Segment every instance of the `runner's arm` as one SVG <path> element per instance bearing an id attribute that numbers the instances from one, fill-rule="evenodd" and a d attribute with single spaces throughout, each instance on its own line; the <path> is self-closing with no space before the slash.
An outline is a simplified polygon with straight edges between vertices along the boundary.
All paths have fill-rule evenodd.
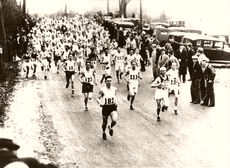
<path id="1" fill-rule="evenodd" d="M 96 79 L 96 75 L 95 70 L 93 72 L 94 84 L 97 85 Z"/>
<path id="2" fill-rule="evenodd" d="M 62 67 L 64 72 L 65 71 L 66 71 L 67 62 L 64 62 Z"/>
<path id="3" fill-rule="evenodd" d="M 82 78 L 86 75 L 82 72 L 81 71 L 79 78 L 79 80 L 82 84 L 83 82 Z"/>
<path id="4" fill-rule="evenodd" d="M 161 81 L 160 83 L 159 78 L 156 78 L 153 82 L 150 87 L 153 88 L 162 86 L 161 85 Z"/>
<path id="5" fill-rule="evenodd" d="M 117 87 L 115 90 L 115 100 L 116 98 L 115 104 L 117 107 Z"/>
<path id="6" fill-rule="evenodd" d="M 138 73 L 138 78 L 141 79 L 142 79 L 142 75 L 140 71 Z"/>
<path id="7" fill-rule="evenodd" d="M 97 103 L 101 106 L 102 106 L 101 98 L 102 98 L 104 94 L 102 90 L 100 90 L 99 93 L 99 95 L 97 99 Z"/>
<path id="8" fill-rule="evenodd" d="M 124 78 L 128 83 L 129 81 L 130 80 L 126 77 L 129 75 L 129 71 L 127 71 L 124 77 Z"/>

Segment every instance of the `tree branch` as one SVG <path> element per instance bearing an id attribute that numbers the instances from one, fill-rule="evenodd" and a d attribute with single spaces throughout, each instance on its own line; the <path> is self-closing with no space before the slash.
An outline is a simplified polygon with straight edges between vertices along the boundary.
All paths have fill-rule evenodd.
<path id="1" fill-rule="evenodd" d="M 125 0 L 126 5 L 132 0 Z"/>

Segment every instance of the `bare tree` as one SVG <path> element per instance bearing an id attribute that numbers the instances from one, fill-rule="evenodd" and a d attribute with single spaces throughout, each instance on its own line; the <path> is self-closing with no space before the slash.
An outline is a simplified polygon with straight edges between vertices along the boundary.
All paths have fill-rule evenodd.
<path id="1" fill-rule="evenodd" d="M 127 16 L 127 15 L 126 11 L 128 3 L 132 0 L 119 0 L 119 13 L 122 18 L 123 15 L 125 19 Z"/>

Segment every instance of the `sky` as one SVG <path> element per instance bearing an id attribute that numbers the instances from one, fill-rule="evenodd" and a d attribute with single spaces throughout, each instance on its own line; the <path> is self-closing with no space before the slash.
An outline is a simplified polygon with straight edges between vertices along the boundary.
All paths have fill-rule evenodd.
<path id="1" fill-rule="evenodd" d="M 174 20 L 185 20 L 187 26 L 201 29 L 210 34 L 230 34 L 230 0 L 142 0 L 143 12 L 148 15 L 154 17 L 159 16 L 163 11 Z M 48 13 L 54 13 L 54 12 L 62 9 L 63 11 L 66 3 L 68 9 L 76 11 L 80 13 L 96 9 L 106 12 L 107 8 L 107 0 L 27 0 L 27 9 L 29 13 L 37 13 L 41 14 Z M 135 11 L 138 16 L 139 14 L 139 4 L 140 0 L 131 0 L 127 7 L 127 12 Z M 110 10 L 113 12 L 118 10 L 118 0 L 109 0 L 110 4 Z"/>

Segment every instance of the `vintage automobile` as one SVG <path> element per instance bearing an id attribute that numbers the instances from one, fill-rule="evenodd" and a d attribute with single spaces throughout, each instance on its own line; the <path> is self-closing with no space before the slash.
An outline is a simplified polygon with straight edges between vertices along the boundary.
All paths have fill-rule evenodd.
<path id="1" fill-rule="evenodd" d="M 211 36 L 204 35 L 191 33 L 188 33 L 183 36 L 182 41 L 183 44 L 188 44 L 186 43 L 191 42 L 194 48 L 202 47 L 204 49 L 204 53 L 210 60 L 210 62 L 215 63 L 230 64 L 230 51 L 228 46 L 227 46 L 225 41 Z"/>
<path id="2" fill-rule="evenodd" d="M 172 36 L 172 33 L 176 33 L 184 35 L 182 34 L 187 33 L 193 33 L 200 34 L 203 32 L 200 30 L 190 28 L 180 27 L 172 27 L 166 28 L 160 27 L 156 27 L 153 32 L 156 36 L 158 40 L 159 40 L 161 45 L 164 45 L 167 41 L 168 43 L 168 40 L 171 33 Z"/>
<path id="3" fill-rule="evenodd" d="M 171 45 L 174 51 L 177 51 L 175 50 L 179 49 L 179 47 L 182 42 L 182 38 L 183 38 L 185 34 L 188 34 L 184 32 L 179 32 L 175 31 L 177 32 L 172 32 L 168 34 L 168 42 L 172 44 Z"/>
<path id="4" fill-rule="evenodd" d="M 165 22 L 152 22 L 151 24 L 150 22 L 150 27 L 153 29 L 157 27 L 166 28 L 170 27 L 169 26 L 169 24 Z"/>
<path id="5" fill-rule="evenodd" d="M 174 51 L 178 49 L 180 45 L 180 44 L 187 45 L 188 43 L 192 43 L 192 45 L 195 50 L 199 47 L 201 47 L 204 49 L 204 53 L 210 60 L 210 62 L 215 63 L 230 64 L 230 49 L 228 45 L 226 44 L 225 40 L 219 39 L 221 38 L 216 38 L 211 36 L 203 35 L 195 33 L 177 32 L 170 32 L 168 38 L 168 42 L 171 43 L 172 47 L 173 47 Z"/>
<path id="6" fill-rule="evenodd" d="M 116 24 L 118 28 L 122 27 L 123 28 L 134 28 L 134 24 L 132 22 L 124 21 L 115 21 L 117 22 L 113 22 Z"/>

